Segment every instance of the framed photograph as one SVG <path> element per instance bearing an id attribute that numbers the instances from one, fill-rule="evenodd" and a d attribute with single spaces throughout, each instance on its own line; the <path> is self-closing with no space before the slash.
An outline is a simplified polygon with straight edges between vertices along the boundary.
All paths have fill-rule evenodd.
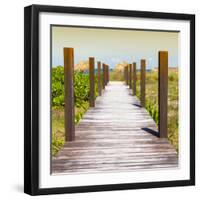
<path id="1" fill-rule="evenodd" d="M 24 192 L 31 195 L 86 192 L 148 188 L 195 185 L 195 16 L 191 14 L 181 14 L 123 10 L 37 5 L 25 7 L 24 29 L 25 41 L 25 54 L 24 59 L 25 78 L 24 85 L 25 89 L 24 138 Z"/>

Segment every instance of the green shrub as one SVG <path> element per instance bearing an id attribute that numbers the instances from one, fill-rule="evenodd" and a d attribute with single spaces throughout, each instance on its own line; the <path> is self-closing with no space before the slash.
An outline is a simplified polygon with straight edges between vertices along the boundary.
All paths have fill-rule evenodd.
<path id="1" fill-rule="evenodd" d="M 52 107 L 56 109 L 63 107 L 64 107 L 64 67 L 60 66 L 53 68 L 52 69 Z M 75 106 L 80 108 L 84 103 L 84 102 L 89 101 L 89 93 L 90 89 L 89 82 L 89 75 L 88 73 L 84 73 L 80 71 L 75 71 L 74 74 L 74 94 Z M 97 75 L 95 75 L 95 96 L 99 95 L 98 94 L 97 81 Z"/>
<path id="2" fill-rule="evenodd" d="M 56 66 L 58 67 L 52 68 L 52 102 L 52 155 L 55 156 L 56 154 L 64 144 L 65 135 L 64 132 L 64 105 L 65 107 L 64 98 L 64 67 L 60 66 Z M 89 82 L 89 74 L 78 71 L 74 71 L 74 92 L 75 114 L 75 119 L 74 119 L 76 124 L 79 122 L 89 107 L 89 93 L 90 89 Z M 98 91 L 97 84 L 98 84 L 97 75 L 95 75 L 95 97 L 99 96 L 98 95 Z"/>

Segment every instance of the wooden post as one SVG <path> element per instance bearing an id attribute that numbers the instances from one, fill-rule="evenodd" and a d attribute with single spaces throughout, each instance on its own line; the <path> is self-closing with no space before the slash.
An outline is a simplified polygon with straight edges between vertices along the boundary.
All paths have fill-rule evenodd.
<path id="1" fill-rule="evenodd" d="M 89 101 L 90 107 L 94 107 L 95 105 L 95 87 L 94 72 L 94 57 L 90 57 L 89 60 L 89 71 L 90 87 L 90 96 Z"/>
<path id="2" fill-rule="evenodd" d="M 129 87 L 130 85 L 130 68 L 128 63 L 127 68 L 127 78 L 128 80 L 127 81 Z"/>
<path id="3" fill-rule="evenodd" d="M 98 93 L 100 97 L 101 95 L 102 86 L 101 77 L 101 62 L 99 62 L 97 63 L 98 67 Z"/>
<path id="4" fill-rule="evenodd" d="M 106 87 L 107 83 L 107 75 L 106 77 L 107 69 L 107 65 L 105 63 L 104 68 L 105 68 L 104 71 L 104 84 Z"/>
<path id="5" fill-rule="evenodd" d="M 129 83 L 129 88 L 132 89 L 132 75 L 133 77 L 132 70 L 132 64 L 129 64 L 129 80 L 130 78 Z"/>
<path id="6" fill-rule="evenodd" d="M 107 83 L 109 83 L 109 66 L 107 64 Z"/>
<path id="7" fill-rule="evenodd" d="M 105 87 L 107 84 L 107 65 L 105 63 L 105 75 L 104 73 L 105 79 Z"/>
<path id="8" fill-rule="evenodd" d="M 133 94 L 135 97 L 136 93 L 136 86 L 137 76 L 136 72 L 137 74 L 136 68 L 136 64 L 134 61 L 133 66 Z"/>
<path id="9" fill-rule="evenodd" d="M 105 88 L 105 64 L 103 62 L 103 69 L 102 80 L 102 84 L 104 90 Z"/>
<path id="10" fill-rule="evenodd" d="M 105 73 L 106 77 L 106 86 L 108 83 L 108 65 L 106 63 L 106 75 Z"/>
<path id="11" fill-rule="evenodd" d="M 141 62 L 141 74 L 140 89 L 141 89 L 140 94 L 141 95 L 140 98 L 141 106 L 144 107 L 145 107 L 145 84 L 146 70 L 146 64 L 144 59 L 142 59 Z"/>
<path id="12" fill-rule="evenodd" d="M 159 63 L 158 78 L 159 82 L 158 86 L 159 100 L 159 133 L 161 138 L 167 138 L 168 134 L 167 127 L 168 122 L 167 121 L 167 116 L 168 98 L 168 52 L 166 51 L 159 51 Z"/>
<path id="13" fill-rule="evenodd" d="M 75 131 L 74 112 L 74 89 L 73 85 L 74 73 L 74 49 L 72 48 L 64 48 L 64 101 L 65 105 L 64 112 L 65 133 L 65 141 L 71 141 L 75 140 Z"/>
<path id="14" fill-rule="evenodd" d="M 125 84 L 128 85 L 128 66 L 125 66 L 124 69 L 124 74 Z"/>
<path id="15" fill-rule="evenodd" d="M 126 84 L 126 69 L 125 65 L 123 69 L 124 77 L 124 81 Z"/>
<path id="16" fill-rule="evenodd" d="M 108 65 L 108 83 L 110 80 L 110 67 Z"/>

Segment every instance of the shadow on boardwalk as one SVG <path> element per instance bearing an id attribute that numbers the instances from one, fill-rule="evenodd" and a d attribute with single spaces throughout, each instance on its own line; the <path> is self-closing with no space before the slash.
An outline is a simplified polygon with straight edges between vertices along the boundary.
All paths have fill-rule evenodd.
<path id="1" fill-rule="evenodd" d="M 67 142 L 57 155 L 52 160 L 52 173 L 85 173 L 108 172 L 119 172 L 136 170 L 141 169 L 173 168 L 178 166 L 178 157 L 174 148 L 168 143 L 167 139 L 162 139 L 158 137 L 158 132 L 156 124 L 145 109 L 139 106 L 140 105 L 136 97 L 129 95 L 130 91 L 122 82 L 110 82 L 101 96 L 97 98 L 95 107 L 88 110 L 81 121 L 76 127 L 76 140 L 72 142 Z"/>

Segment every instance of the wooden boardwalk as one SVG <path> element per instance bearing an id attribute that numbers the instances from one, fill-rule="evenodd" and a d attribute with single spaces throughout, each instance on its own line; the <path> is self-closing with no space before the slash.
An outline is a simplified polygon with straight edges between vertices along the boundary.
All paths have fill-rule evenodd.
<path id="1" fill-rule="evenodd" d="M 75 132 L 76 134 L 75 141 L 70 142 L 66 142 L 64 146 L 56 156 L 52 160 L 52 173 L 86 173 L 109 172 L 117 172 L 130 171 L 142 169 L 169 168 L 178 167 L 178 156 L 175 150 L 166 139 L 162 139 L 156 136 L 157 134 L 157 126 L 146 110 L 140 107 L 139 101 L 136 97 L 131 95 L 131 92 L 128 87 L 121 82 L 110 82 L 104 91 L 102 95 L 97 98 L 95 102 L 95 107 L 88 110 L 81 121 L 76 127 Z"/>

